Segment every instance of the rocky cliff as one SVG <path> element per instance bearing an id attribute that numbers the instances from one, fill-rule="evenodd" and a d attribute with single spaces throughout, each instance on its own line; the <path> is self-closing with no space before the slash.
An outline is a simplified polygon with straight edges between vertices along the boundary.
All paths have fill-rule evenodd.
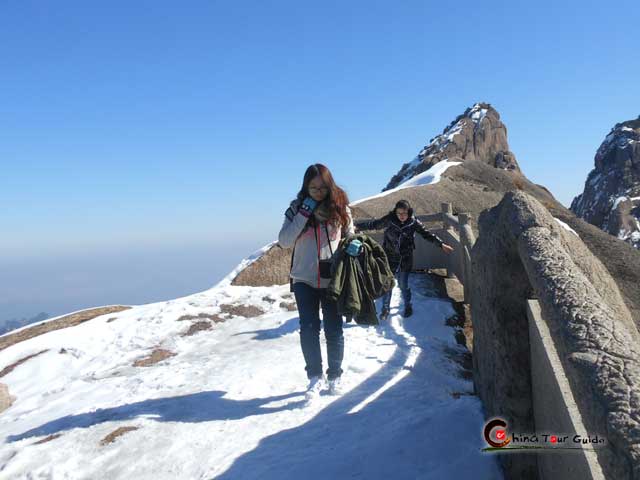
<path id="1" fill-rule="evenodd" d="M 606 137 L 595 155 L 595 168 L 588 174 L 583 193 L 574 198 L 570 208 L 581 218 L 616 237 L 627 242 L 636 248 L 640 248 L 640 118 L 617 124 Z"/>
<path id="2" fill-rule="evenodd" d="M 388 190 L 427 170 L 440 161 L 457 158 L 462 161 L 471 160 L 477 160 L 497 168 L 508 170 L 520 170 L 514 154 L 509 150 L 507 139 L 507 129 L 500 119 L 499 113 L 488 103 L 476 103 L 448 125 L 441 134 L 431 139 L 429 144 L 424 146 L 412 161 L 403 165 L 398 173 L 394 175 L 383 190 Z"/>

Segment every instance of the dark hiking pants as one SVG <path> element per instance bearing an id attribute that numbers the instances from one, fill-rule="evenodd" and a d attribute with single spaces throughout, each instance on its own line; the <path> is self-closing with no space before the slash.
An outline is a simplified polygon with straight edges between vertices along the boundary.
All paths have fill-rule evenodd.
<path id="1" fill-rule="evenodd" d="M 296 282 L 293 286 L 294 293 L 299 312 L 300 326 L 300 338 L 302 350 L 306 365 L 305 369 L 309 378 L 322 375 L 322 360 L 319 333 L 320 333 L 320 306 L 322 310 L 322 319 L 327 348 L 327 377 L 331 379 L 339 377 L 344 372 L 341 368 L 344 352 L 344 341 L 342 325 L 342 316 L 338 314 L 336 303 L 329 300 L 326 296 L 326 289 L 315 288 L 303 282 Z"/>

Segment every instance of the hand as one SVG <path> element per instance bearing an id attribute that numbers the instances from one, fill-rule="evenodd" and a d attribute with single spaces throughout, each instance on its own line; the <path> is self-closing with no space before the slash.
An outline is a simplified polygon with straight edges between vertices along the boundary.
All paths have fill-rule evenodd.
<path id="1" fill-rule="evenodd" d="M 454 250 L 453 247 L 452 247 L 445 243 L 444 242 L 441 246 L 442 250 L 446 253 L 448 254 L 452 252 Z"/>
<path id="2" fill-rule="evenodd" d="M 345 251 L 348 254 L 355 257 L 358 256 L 362 248 L 362 244 L 359 240 L 355 239 L 351 240 Z"/>
<path id="3" fill-rule="evenodd" d="M 310 197 L 306 197 L 300 207 L 300 213 L 306 217 L 310 217 L 313 211 L 316 207 L 318 203 L 317 201 Z"/>

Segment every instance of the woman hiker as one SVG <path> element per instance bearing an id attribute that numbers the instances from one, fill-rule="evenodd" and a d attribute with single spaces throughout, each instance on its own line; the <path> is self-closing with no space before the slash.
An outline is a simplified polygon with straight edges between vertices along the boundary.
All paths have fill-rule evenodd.
<path id="1" fill-rule="evenodd" d="M 413 251 L 415 247 L 414 238 L 416 231 L 427 240 L 437 244 L 445 253 L 450 253 L 454 249 L 436 235 L 428 231 L 420 221 L 413 216 L 413 210 L 407 200 L 401 200 L 396 203 L 395 208 L 382 218 L 356 223 L 357 230 L 374 230 L 385 228 L 383 246 L 387 256 L 391 270 L 395 273 L 398 285 L 401 290 L 405 307 L 403 316 L 408 317 L 412 315 L 411 292 L 408 281 L 408 277 L 413 267 Z M 383 305 L 380 319 L 386 320 L 389 314 L 392 289 L 383 298 Z"/>
<path id="2" fill-rule="evenodd" d="M 309 399 L 317 397 L 325 385 L 319 336 L 320 328 L 319 311 L 321 307 L 327 351 L 329 394 L 340 394 L 341 365 L 344 351 L 342 316 L 337 313 L 337 304 L 326 297 L 326 290 L 331 278 L 330 269 L 331 259 L 342 237 L 355 234 L 347 195 L 335 182 L 329 169 L 320 163 L 308 167 L 304 175 L 301 189 L 286 211 L 284 222 L 277 238 L 282 247 L 294 247 L 290 277 L 299 313 L 301 350 L 306 364 L 305 368 L 309 382 L 307 393 Z"/>

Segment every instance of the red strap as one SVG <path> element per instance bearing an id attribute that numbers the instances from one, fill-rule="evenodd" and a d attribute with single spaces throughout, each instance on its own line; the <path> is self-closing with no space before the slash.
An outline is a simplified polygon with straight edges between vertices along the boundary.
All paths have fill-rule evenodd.
<path id="1" fill-rule="evenodd" d="M 316 223 L 316 241 L 317 243 L 318 261 L 317 275 L 318 281 L 318 288 L 320 288 L 320 244 L 318 236 L 319 229 L 319 225 Z"/>

